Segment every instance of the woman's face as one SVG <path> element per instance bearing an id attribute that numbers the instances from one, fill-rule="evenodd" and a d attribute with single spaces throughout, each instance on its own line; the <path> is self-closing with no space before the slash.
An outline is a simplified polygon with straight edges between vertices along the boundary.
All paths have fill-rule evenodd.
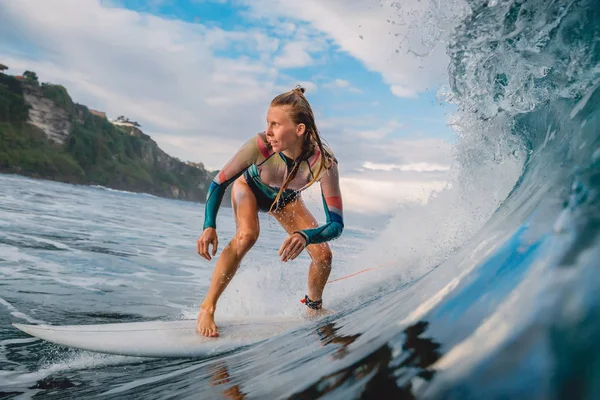
<path id="1" fill-rule="evenodd" d="M 296 158 L 302 150 L 302 139 L 305 129 L 304 124 L 295 124 L 290 117 L 288 112 L 289 106 L 271 106 L 267 113 L 267 123 L 266 136 L 274 152 L 287 152 L 291 157 Z"/>

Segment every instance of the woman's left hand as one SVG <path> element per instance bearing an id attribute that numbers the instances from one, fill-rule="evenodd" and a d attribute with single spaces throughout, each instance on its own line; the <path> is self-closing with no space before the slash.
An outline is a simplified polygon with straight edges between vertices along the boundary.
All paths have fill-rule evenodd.
<path id="1" fill-rule="evenodd" d="M 293 260 L 300 254 L 307 244 L 305 239 L 302 235 L 298 233 L 294 233 L 286 238 L 279 250 L 278 254 L 280 255 L 283 262 L 287 262 L 289 260 Z"/>

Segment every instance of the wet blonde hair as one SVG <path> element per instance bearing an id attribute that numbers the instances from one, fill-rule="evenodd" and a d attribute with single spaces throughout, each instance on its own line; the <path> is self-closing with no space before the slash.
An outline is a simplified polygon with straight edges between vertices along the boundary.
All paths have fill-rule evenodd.
<path id="1" fill-rule="evenodd" d="M 288 106 L 287 112 L 294 124 L 304 124 L 305 128 L 304 141 L 302 153 L 295 161 L 293 166 L 286 179 L 281 187 L 277 196 L 271 207 L 271 211 L 278 202 L 283 192 L 289 184 L 295 177 L 302 161 L 307 159 L 314 154 L 317 147 L 320 151 L 320 161 L 319 170 L 313 176 L 312 181 L 307 184 L 306 187 L 310 186 L 319 178 L 323 168 L 329 169 L 336 161 L 330 151 L 324 147 L 315 120 L 313 111 L 308 101 L 304 95 L 305 90 L 302 86 L 298 85 L 293 89 L 277 96 L 270 103 L 271 107 L 277 106 L 281 107 Z"/>

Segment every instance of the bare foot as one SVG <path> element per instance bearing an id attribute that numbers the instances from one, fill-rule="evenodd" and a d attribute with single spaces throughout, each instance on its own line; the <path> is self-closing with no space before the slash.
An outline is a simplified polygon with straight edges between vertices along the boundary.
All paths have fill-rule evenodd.
<path id="1" fill-rule="evenodd" d="M 318 310 L 307 308 L 306 313 L 306 317 L 310 320 L 315 319 L 332 314 L 334 312 L 328 309 L 322 308 Z"/>
<path id="2" fill-rule="evenodd" d="M 210 308 L 206 306 L 201 306 L 197 321 L 196 332 L 204 336 L 209 337 L 218 337 L 218 329 L 214 322 L 214 308 Z"/>

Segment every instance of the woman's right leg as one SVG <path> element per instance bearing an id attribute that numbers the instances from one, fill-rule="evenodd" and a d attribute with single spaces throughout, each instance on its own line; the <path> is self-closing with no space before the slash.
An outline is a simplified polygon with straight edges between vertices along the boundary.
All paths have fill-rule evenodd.
<path id="1" fill-rule="evenodd" d="M 232 188 L 232 204 L 237 227 L 236 234 L 223 250 L 217 261 L 211 280 L 210 287 L 200 308 L 196 331 L 205 336 L 218 336 L 218 329 L 214 322 L 214 317 L 217 301 L 235 274 L 244 256 L 251 248 L 259 237 L 259 230 L 258 207 L 255 195 L 247 184 L 242 176 L 235 181 Z"/>

